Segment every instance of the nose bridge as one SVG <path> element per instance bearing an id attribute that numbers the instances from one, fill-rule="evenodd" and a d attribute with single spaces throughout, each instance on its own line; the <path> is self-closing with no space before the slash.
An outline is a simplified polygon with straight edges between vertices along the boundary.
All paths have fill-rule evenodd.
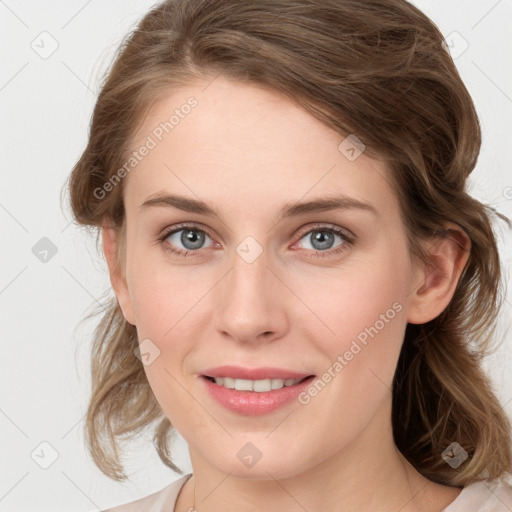
<path id="1" fill-rule="evenodd" d="M 237 253 L 233 259 L 231 276 L 230 277 L 230 294 L 236 295 L 241 301 L 239 305 L 242 305 L 244 300 L 248 300 L 254 304 L 258 301 L 264 302 L 265 296 L 265 285 L 268 280 L 269 271 L 267 267 L 268 260 L 267 255 L 262 254 L 253 259 L 250 249 L 246 254 L 240 255 L 241 250 L 237 247 Z M 249 259 L 245 258 L 250 255 Z"/>
<path id="2" fill-rule="evenodd" d="M 237 246 L 236 251 L 233 255 L 231 271 L 226 275 L 223 285 L 219 289 L 218 301 L 216 309 L 216 329 L 239 341 L 247 341 L 256 340 L 259 335 L 263 333 L 279 335 L 286 326 L 286 316 L 282 299 L 275 276 L 267 267 L 269 261 L 267 253 L 259 243 L 251 237 L 247 237 Z"/>

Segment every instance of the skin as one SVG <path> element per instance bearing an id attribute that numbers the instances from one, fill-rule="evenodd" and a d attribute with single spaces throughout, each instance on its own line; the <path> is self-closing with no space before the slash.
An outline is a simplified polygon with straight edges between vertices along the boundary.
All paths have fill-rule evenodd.
<path id="1" fill-rule="evenodd" d="M 103 244 L 113 287 L 126 320 L 136 326 L 139 340 L 150 339 L 161 353 L 144 371 L 164 412 L 188 443 L 194 474 L 179 494 L 176 511 L 185 512 L 195 504 L 196 511 L 260 511 L 264 495 L 265 511 L 325 510 L 338 511 L 440 511 L 455 499 L 461 489 L 434 484 L 415 471 L 398 451 L 393 440 L 391 424 L 391 385 L 407 322 L 424 323 L 438 316 L 449 303 L 469 253 L 469 239 L 459 228 L 451 224 L 451 239 L 426 241 L 434 266 L 412 264 L 397 199 L 390 185 L 391 178 L 383 163 L 363 155 L 351 162 L 337 148 L 344 138 L 279 93 L 259 86 L 238 83 L 219 76 L 205 89 L 211 78 L 174 89 L 152 109 L 132 142 L 135 151 L 153 129 L 193 95 L 199 103 L 125 178 L 126 256 L 116 267 L 117 234 L 107 223 L 103 227 Z M 306 406 L 295 402 L 267 415 L 247 417 L 226 410 L 209 397 L 199 376 L 205 368 L 228 363 L 248 367 L 275 366 L 321 376 L 365 328 L 374 324 L 396 302 L 402 309 Z M 377 213 L 355 208 L 311 213 L 275 221 L 281 207 L 335 194 L 342 194 L 372 204 Z M 218 211 L 219 218 L 163 206 L 139 208 L 148 199 L 167 192 L 203 200 Z M 191 250 L 180 242 L 181 231 L 162 242 L 157 239 L 166 228 L 190 221 L 207 232 L 203 245 L 186 257 L 170 253 L 165 247 Z M 327 225 L 349 230 L 356 240 L 351 244 L 336 235 L 324 250 L 310 236 Z M 247 236 L 253 237 L 264 252 L 250 264 L 235 251 Z M 236 454 L 249 441 L 261 451 L 262 457 L 251 469 L 242 464 Z"/>

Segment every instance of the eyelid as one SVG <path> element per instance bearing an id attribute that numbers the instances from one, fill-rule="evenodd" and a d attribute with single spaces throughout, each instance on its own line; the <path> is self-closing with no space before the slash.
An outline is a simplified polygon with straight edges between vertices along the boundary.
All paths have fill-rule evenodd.
<path id="1" fill-rule="evenodd" d="M 351 231 L 346 228 L 330 223 L 314 223 L 313 225 L 309 225 L 302 228 L 297 236 L 297 242 L 301 239 L 307 234 L 313 231 L 316 231 L 324 229 L 328 231 L 332 231 L 343 236 L 350 242 L 354 244 L 356 237 Z"/>
<path id="2" fill-rule="evenodd" d="M 214 238 L 210 230 L 204 226 L 195 222 L 192 221 L 180 223 L 164 229 L 158 237 L 160 240 L 164 240 L 166 238 L 170 235 L 178 231 L 188 228 L 194 228 L 205 233 L 212 239 Z"/>

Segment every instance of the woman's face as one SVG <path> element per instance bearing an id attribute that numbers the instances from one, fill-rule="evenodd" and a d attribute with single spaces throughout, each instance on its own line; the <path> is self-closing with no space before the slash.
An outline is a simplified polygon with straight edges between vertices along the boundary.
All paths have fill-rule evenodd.
<path id="1" fill-rule="evenodd" d="M 361 442 L 369 431 L 389 434 L 391 385 L 410 310 L 410 298 L 418 277 L 410 263 L 403 224 L 387 170 L 381 162 L 370 159 L 361 149 L 276 92 L 218 77 L 205 90 L 206 81 L 170 91 L 150 112 L 132 145 L 140 159 L 125 179 L 126 237 L 126 291 L 117 289 L 126 319 L 136 326 L 147 377 L 157 399 L 168 418 L 188 443 L 193 463 L 210 465 L 221 471 L 248 478 L 287 477 L 304 471 Z M 246 389 L 254 384 L 238 377 L 255 377 L 259 391 L 229 389 L 204 377 L 215 373 L 228 378 L 224 384 Z M 315 376 L 280 390 L 285 378 Z M 330 207 L 316 204 L 331 199 Z M 262 371 L 244 374 L 244 369 Z M 214 369 L 228 365 L 236 368 Z"/>

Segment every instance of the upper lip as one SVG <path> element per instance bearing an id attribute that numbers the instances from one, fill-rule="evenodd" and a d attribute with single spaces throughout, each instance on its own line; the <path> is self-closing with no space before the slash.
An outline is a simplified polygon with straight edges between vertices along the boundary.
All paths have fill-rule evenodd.
<path id="1" fill-rule="evenodd" d="M 313 375 L 309 373 L 302 373 L 286 369 L 271 367 L 247 368 L 229 365 L 224 365 L 205 370 L 203 374 L 209 377 L 229 377 L 237 379 L 257 380 L 270 379 L 300 379 Z"/>

